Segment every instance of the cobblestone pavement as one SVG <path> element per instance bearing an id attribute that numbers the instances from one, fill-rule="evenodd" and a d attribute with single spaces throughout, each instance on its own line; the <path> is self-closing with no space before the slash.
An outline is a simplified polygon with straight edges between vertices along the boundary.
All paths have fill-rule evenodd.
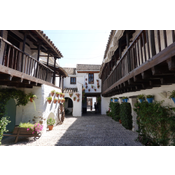
<path id="1" fill-rule="evenodd" d="M 17 143 L 14 145 L 14 137 L 9 137 L 2 141 L 2 146 L 144 146 L 140 142 L 134 141 L 137 137 L 137 133 L 126 129 L 122 125 L 115 121 L 111 118 L 107 116 L 99 115 L 90 115 L 92 116 L 74 117 L 66 117 L 64 123 L 60 125 L 55 126 L 52 131 L 47 131 L 38 139 L 35 142 L 33 138 L 19 138 Z"/>

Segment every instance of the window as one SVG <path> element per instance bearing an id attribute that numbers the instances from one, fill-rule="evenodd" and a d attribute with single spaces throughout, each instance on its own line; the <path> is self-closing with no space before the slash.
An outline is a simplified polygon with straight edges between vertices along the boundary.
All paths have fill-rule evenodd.
<path id="1" fill-rule="evenodd" d="M 89 84 L 94 84 L 94 74 L 93 73 L 89 73 Z"/>
<path id="2" fill-rule="evenodd" d="M 70 77 L 70 84 L 76 84 L 76 77 Z"/>

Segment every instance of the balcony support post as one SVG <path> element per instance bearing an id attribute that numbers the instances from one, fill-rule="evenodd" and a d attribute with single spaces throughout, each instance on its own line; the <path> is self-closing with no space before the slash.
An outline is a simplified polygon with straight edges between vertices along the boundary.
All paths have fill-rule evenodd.
<path id="1" fill-rule="evenodd" d="M 54 58 L 54 68 L 53 79 L 52 84 L 55 84 L 55 80 L 56 68 L 56 58 Z"/>
<path id="2" fill-rule="evenodd" d="M 23 45 L 22 49 L 23 53 L 22 54 L 21 67 L 21 72 L 23 72 L 23 63 L 24 57 L 25 47 L 27 35 L 27 32 L 24 33 Z"/>
<path id="3" fill-rule="evenodd" d="M 48 52 L 47 59 L 47 68 L 49 64 L 49 54 Z M 47 81 L 47 74 L 48 70 L 46 68 L 46 74 L 45 81 Z"/>
<path id="4" fill-rule="evenodd" d="M 0 35 L 3 39 L 3 30 L 0 31 Z M 0 42 L 0 49 L 1 47 L 1 40 Z"/>

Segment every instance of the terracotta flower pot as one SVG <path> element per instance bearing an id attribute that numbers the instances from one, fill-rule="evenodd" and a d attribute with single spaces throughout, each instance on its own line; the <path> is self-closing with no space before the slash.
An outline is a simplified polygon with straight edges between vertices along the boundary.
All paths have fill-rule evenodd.
<path id="1" fill-rule="evenodd" d="M 59 97 L 59 94 L 56 94 L 56 97 Z"/>
<path id="2" fill-rule="evenodd" d="M 49 130 L 52 130 L 53 129 L 53 125 L 48 125 Z"/>
<path id="3" fill-rule="evenodd" d="M 50 104 L 52 100 L 47 100 L 49 104 Z"/>
<path id="4" fill-rule="evenodd" d="M 89 86 L 86 86 L 86 90 L 88 87 Z"/>
<path id="5" fill-rule="evenodd" d="M 53 94 L 55 93 L 51 93 L 51 96 L 55 95 Z"/>
<path id="6" fill-rule="evenodd" d="M 95 89 L 94 89 L 95 91 L 97 90 Z"/>
<path id="7" fill-rule="evenodd" d="M 34 98 L 30 98 L 30 101 L 33 102 Z"/>
<path id="8" fill-rule="evenodd" d="M 81 101 L 79 100 L 81 99 L 77 99 L 77 102 Z"/>
<path id="9" fill-rule="evenodd" d="M 60 100 L 58 100 L 58 103 L 60 103 Z"/>
<path id="10" fill-rule="evenodd" d="M 120 125 L 122 123 L 120 118 L 119 121 Z"/>
<path id="11" fill-rule="evenodd" d="M 57 100 L 54 100 L 54 103 L 57 103 Z"/>
<path id="12" fill-rule="evenodd" d="M 87 90 L 90 92 L 90 89 Z"/>

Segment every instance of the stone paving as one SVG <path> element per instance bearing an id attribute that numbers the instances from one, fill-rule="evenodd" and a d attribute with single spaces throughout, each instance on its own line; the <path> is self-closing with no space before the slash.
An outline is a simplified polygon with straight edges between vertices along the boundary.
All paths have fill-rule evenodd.
<path id="1" fill-rule="evenodd" d="M 137 137 L 138 133 L 125 129 L 122 125 L 115 121 L 111 118 L 107 116 L 99 115 L 88 115 L 81 117 L 66 117 L 63 124 L 55 126 L 52 131 L 46 131 L 40 138 L 35 141 L 31 138 L 19 138 L 17 143 L 14 145 L 14 137 L 10 137 L 2 141 L 2 146 L 144 146 L 140 142 L 134 141 Z"/>

